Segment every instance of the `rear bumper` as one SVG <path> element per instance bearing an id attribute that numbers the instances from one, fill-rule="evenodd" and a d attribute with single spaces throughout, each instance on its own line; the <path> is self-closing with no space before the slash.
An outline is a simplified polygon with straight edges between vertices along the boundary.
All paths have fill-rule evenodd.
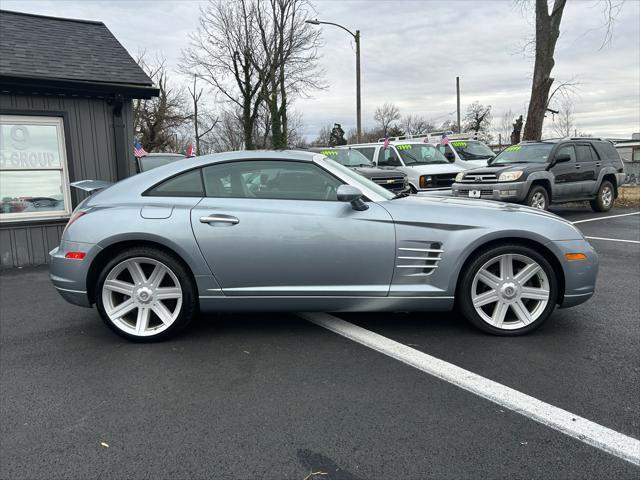
<path id="1" fill-rule="evenodd" d="M 481 191 L 480 199 L 488 199 L 506 202 L 521 202 L 525 199 L 528 192 L 527 182 L 506 182 L 504 183 L 454 183 L 452 187 L 453 196 L 460 197 L 469 198 L 469 191 Z"/>
<path id="2" fill-rule="evenodd" d="M 58 292 L 66 301 L 73 304 L 86 307 L 92 307 L 87 290 L 87 276 L 90 264 L 101 249 L 97 245 L 85 243 L 63 241 L 59 247 L 57 247 L 50 252 L 49 276 L 51 281 Z M 65 254 L 70 251 L 87 253 L 83 260 L 65 259 Z"/>

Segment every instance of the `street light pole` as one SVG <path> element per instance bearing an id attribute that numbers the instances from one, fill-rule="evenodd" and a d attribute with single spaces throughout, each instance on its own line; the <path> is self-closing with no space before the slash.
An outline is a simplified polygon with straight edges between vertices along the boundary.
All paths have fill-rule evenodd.
<path id="1" fill-rule="evenodd" d="M 357 137 L 357 142 L 361 142 L 361 134 L 362 130 L 361 121 L 361 85 L 360 62 L 360 31 L 358 30 L 354 33 L 345 27 L 335 23 L 316 20 L 306 20 L 305 23 L 315 25 L 319 25 L 323 24 L 335 26 L 344 30 L 354 38 L 356 47 L 356 109 L 357 117 L 356 121 Z"/>

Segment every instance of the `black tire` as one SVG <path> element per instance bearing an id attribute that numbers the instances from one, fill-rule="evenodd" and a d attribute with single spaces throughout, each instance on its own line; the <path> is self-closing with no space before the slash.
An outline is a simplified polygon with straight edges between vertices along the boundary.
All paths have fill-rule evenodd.
<path id="1" fill-rule="evenodd" d="M 530 332 L 538 328 L 547 320 L 554 310 L 557 302 L 558 294 L 558 282 L 554 269 L 546 258 L 541 254 L 526 246 L 515 244 L 506 244 L 492 247 L 480 252 L 474 260 L 467 265 L 461 273 L 456 294 L 456 304 L 461 312 L 469 322 L 482 331 L 499 336 L 519 336 Z M 481 267 L 494 258 L 506 254 L 524 255 L 537 263 L 543 270 L 547 277 L 549 284 L 549 296 L 547 305 L 536 319 L 524 327 L 512 329 L 504 329 L 498 328 L 488 323 L 480 316 L 473 304 L 472 297 L 472 292 L 474 277 Z M 508 314 L 512 316 L 516 313 L 509 307 Z"/>
<path id="2" fill-rule="evenodd" d="M 615 201 L 615 191 L 613 186 L 611 182 L 607 180 L 604 180 L 599 187 L 598 192 L 596 198 L 590 201 L 590 205 L 593 210 L 597 212 L 605 212 L 609 211 L 612 207 Z"/>
<path id="3" fill-rule="evenodd" d="M 531 188 L 526 198 L 525 202 L 527 206 L 543 210 L 548 210 L 549 206 L 549 195 L 547 189 L 540 185 L 535 185 L 531 187 Z M 542 208 L 540 202 L 544 202 Z"/>
<path id="4" fill-rule="evenodd" d="M 94 294 L 96 305 L 102 319 L 109 328 L 119 335 L 135 342 L 152 342 L 161 341 L 174 336 L 184 329 L 192 320 L 196 316 L 199 309 L 196 286 L 192 274 L 183 262 L 171 254 L 161 249 L 152 247 L 133 247 L 118 254 L 103 267 L 99 275 Z M 164 264 L 177 278 L 182 294 L 182 301 L 179 312 L 175 320 L 164 330 L 159 333 L 146 336 L 133 335 L 122 330 L 111 320 L 106 312 L 102 294 L 103 286 L 108 275 L 114 268 L 124 261 L 137 257 L 148 258 Z"/>

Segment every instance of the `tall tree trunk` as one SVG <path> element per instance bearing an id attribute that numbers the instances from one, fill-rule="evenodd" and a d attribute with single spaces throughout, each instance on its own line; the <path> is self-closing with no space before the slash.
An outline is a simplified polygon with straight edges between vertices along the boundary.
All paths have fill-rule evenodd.
<path id="1" fill-rule="evenodd" d="M 287 96 L 285 80 L 285 69 L 282 65 L 280 72 L 280 80 L 281 102 L 279 110 L 279 115 L 281 119 L 281 132 L 282 130 L 281 140 L 284 148 L 288 148 L 288 127 L 287 104 Z"/>
<path id="2" fill-rule="evenodd" d="M 537 140 L 541 138 L 544 118 L 548 102 L 549 91 L 554 80 L 551 76 L 551 72 L 554 66 L 554 53 L 557 40 L 559 36 L 559 28 L 566 0 L 555 0 L 551 14 L 549 14 L 547 0 L 536 0 L 536 18 L 535 61 L 532 87 L 526 122 L 523 135 L 523 140 Z"/>
<path id="3" fill-rule="evenodd" d="M 271 119 L 272 145 L 273 149 L 280 149 L 285 148 L 282 141 L 282 128 L 278 105 L 278 93 L 275 75 L 271 74 L 270 84 L 269 108 Z"/>

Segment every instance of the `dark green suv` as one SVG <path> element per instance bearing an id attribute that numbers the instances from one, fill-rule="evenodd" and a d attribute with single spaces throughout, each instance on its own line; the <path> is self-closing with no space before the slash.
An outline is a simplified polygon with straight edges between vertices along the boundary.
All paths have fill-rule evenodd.
<path id="1" fill-rule="evenodd" d="M 538 141 L 529 141 L 508 147 L 489 162 L 489 166 L 460 172 L 452 188 L 453 195 L 459 197 L 492 199 L 502 201 L 522 203 L 538 209 L 547 209 L 551 203 L 557 203 L 588 200 L 595 211 L 609 211 L 618 195 L 618 187 L 624 183 L 625 176 L 623 163 L 613 144 L 609 141 L 597 138 L 563 138 Z"/>

